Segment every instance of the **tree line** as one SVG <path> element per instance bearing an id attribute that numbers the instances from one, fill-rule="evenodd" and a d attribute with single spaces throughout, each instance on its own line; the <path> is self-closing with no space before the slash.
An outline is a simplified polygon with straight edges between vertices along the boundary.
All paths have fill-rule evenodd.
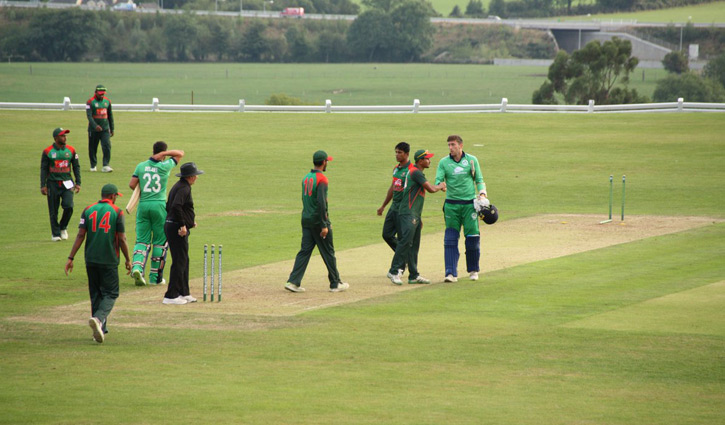
<path id="1" fill-rule="evenodd" d="M 504 26 L 474 26 L 450 25 L 433 26 L 428 18 L 431 9 L 429 4 L 418 0 L 365 0 L 371 6 L 354 21 L 244 18 L 186 13 L 176 14 L 116 13 L 108 11 L 89 11 L 72 8 L 58 10 L 39 8 L 0 8 L 0 61 L 82 61 L 125 62 L 193 61 L 206 62 L 364 62 L 368 61 L 397 62 L 425 61 L 486 63 L 497 57 L 552 58 L 556 47 L 542 30 L 514 30 Z"/>
<path id="2" fill-rule="evenodd" d="M 628 87 L 629 77 L 640 61 L 631 55 L 632 51 L 631 42 L 614 37 L 611 41 L 593 41 L 571 54 L 560 51 L 549 68 L 546 81 L 532 94 L 532 103 L 537 104 L 557 104 L 563 100 L 564 104 L 576 104 L 585 105 L 592 99 L 598 105 L 615 104 L 646 103 L 651 102 L 649 98 Z M 689 69 L 687 56 L 682 51 L 673 51 L 665 56 L 662 62 L 669 75 L 658 81 L 653 96 L 653 102 L 673 102 L 681 98 L 689 102 L 725 102 L 725 52 L 708 62 L 702 73 L 695 73 Z"/>

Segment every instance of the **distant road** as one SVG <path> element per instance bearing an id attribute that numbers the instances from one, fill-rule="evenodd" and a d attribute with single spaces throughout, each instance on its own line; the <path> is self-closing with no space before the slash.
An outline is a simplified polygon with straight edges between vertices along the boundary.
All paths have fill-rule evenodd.
<path id="1" fill-rule="evenodd" d="M 483 25 L 506 25 L 511 27 L 548 30 L 614 30 L 627 27 L 666 27 L 672 25 L 676 27 L 684 26 L 686 23 L 640 22 L 635 20 L 569 21 L 564 21 L 557 19 L 485 19 L 463 18 L 451 18 L 433 17 L 430 22 L 437 23 L 445 23 L 454 24 L 459 23 Z M 211 15 L 237 17 L 241 16 L 280 19 L 351 20 L 356 19 L 356 15 L 307 14 L 302 17 L 282 17 L 279 11 L 258 11 L 254 10 L 238 12 L 197 10 L 193 13 L 200 15 Z M 10 1 L 0 0 L 0 6 L 61 8 L 76 7 L 87 10 L 98 10 L 98 8 L 86 6 L 77 6 L 73 4 L 68 4 Z M 139 9 L 133 12 L 127 11 L 120 11 L 119 13 L 169 13 L 183 13 L 183 11 L 168 9 Z M 725 23 L 693 23 L 693 27 L 706 28 L 725 28 Z"/>

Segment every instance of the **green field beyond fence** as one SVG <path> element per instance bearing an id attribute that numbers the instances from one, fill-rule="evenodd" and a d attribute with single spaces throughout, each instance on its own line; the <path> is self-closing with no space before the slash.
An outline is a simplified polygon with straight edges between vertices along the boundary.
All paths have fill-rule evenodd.
<path id="1" fill-rule="evenodd" d="M 115 103 L 150 103 L 154 97 L 167 104 L 191 104 L 204 104 L 221 104 L 234 105 L 244 98 L 248 104 L 262 104 L 273 94 L 283 93 L 309 103 L 321 105 L 329 98 L 336 105 L 412 105 L 415 98 L 423 104 L 475 104 L 500 103 L 502 98 L 508 98 L 509 103 L 530 104 L 532 94 L 546 79 L 548 67 L 511 67 L 483 65 L 377 64 L 141 64 L 1 63 L 0 68 L 0 101 L 61 103 L 66 95 L 75 103 L 83 103 L 91 96 L 96 85 L 103 82 L 108 88 L 108 97 Z M 636 69 L 631 76 L 630 86 L 651 98 L 657 80 L 667 76 L 663 69 Z"/>
<path id="2" fill-rule="evenodd" d="M 517 115 L 513 114 L 362 115 L 336 114 L 117 113 L 111 174 L 88 173 L 84 112 L 0 111 L 0 144 L 5 172 L 0 209 L 0 354 L 0 407 L 0 424 L 516 424 L 713 424 L 725 422 L 724 318 L 725 242 L 725 220 L 725 121 L 722 114 Z M 156 313 L 146 316 L 121 305 L 113 311 L 106 343 L 93 343 L 85 311 L 65 325 L 55 322 L 57 312 L 88 305 L 82 254 L 71 277 L 62 274 L 71 241 L 51 243 L 45 199 L 39 194 L 38 171 L 41 153 L 56 125 L 71 129 L 68 143 L 78 148 L 84 174 L 72 223 L 75 227 L 82 207 L 97 200 L 102 184 L 111 181 L 125 193 L 134 165 L 150 156 L 151 143 L 162 138 L 207 172 L 193 186 L 199 228 L 191 231 L 191 277 L 200 278 L 203 243 L 224 243 L 224 272 L 267 264 L 260 274 L 286 274 L 275 262 L 292 259 L 299 248 L 300 180 L 310 167 L 311 153 L 322 148 L 335 158 L 328 168 L 330 213 L 338 252 L 379 243 L 382 219 L 375 214 L 389 185 L 395 144 L 402 140 L 434 152 L 433 165 L 446 153 L 446 135 L 462 134 L 465 150 L 480 157 L 490 197 L 501 211 L 501 223 L 542 214 L 595 214 L 592 225 L 604 231 L 623 227 L 596 225 L 607 213 L 609 175 L 627 174 L 627 206 L 630 216 L 711 217 L 704 227 L 485 273 L 480 281 L 431 286 L 287 317 L 248 314 L 243 293 L 220 304 L 238 302 L 238 309 L 216 314 L 210 305 L 162 306 L 159 298 L 147 307 Z M 32 101 L 56 101 L 61 92 L 81 101 L 98 81 L 108 85 L 110 97 L 126 103 L 151 95 L 181 103 L 185 93 L 171 97 L 168 90 L 196 88 L 180 84 L 191 69 L 223 72 L 226 66 L 184 66 L 169 79 L 140 77 L 143 94 L 128 94 L 135 76 L 114 74 L 127 66 L 89 65 L 82 75 L 78 66 L 36 66 L 40 74 L 56 71 L 55 83 L 32 86 L 33 79 L 16 79 L 17 91 L 2 76 L 2 93 L 37 92 Z M 442 233 L 442 196 L 433 193 L 426 199 L 424 236 Z M 121 277 L 121 299 L 132 299 L 161 288 L 136 288 L 129 277 Z M 283 291 L 283 280 L 272 284 L 271 302 L 294 303 L 302 299 Z M 205 103 L 227 103 L 243 95 L 230 86 L 220 97 L 202 96 Z M 325 294 L 333 305 L 363 283 L 352 281 L 349 293 Z M 324 290 L 324 282 L 307 281 L 308 297 Z M 392 286 L 381 269 L 368 285 Z M 129 218 L 127 232 L 133 242 L 135 225 Z M 442 270 L 427 270 L 439 283 Z M 392 256 L 383 245 L 374 255 Z M 530 251 L 547 249 L 530 242 Z M 69 85 L 72 70 L 80 80 Z M 325 98 L 321 90 L 307 99 Z M 111 69 L 114 77 L 96 78 Z M 497 250 L 483 239 L 484 250 Z M 150 66 L 168 72 L 176 67 Z M 220 326 L 197 326 L 216 320 Z M 244 288 L 246 282 L 224 282 Z"/>

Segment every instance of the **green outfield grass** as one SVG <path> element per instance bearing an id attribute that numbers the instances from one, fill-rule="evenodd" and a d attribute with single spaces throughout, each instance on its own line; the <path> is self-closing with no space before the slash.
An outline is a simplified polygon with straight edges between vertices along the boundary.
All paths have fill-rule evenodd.
<path id="1" fill-rule="evenodd" d="M 241 98 L 249 104 L 263 104 L 272 94 L 283 93 L 321 106 L 328 98 L 336 105 L 412 105 L 415 98 L 423 104 L 465 104 L 498 103 L 505 97 L 511 103 L 530 104 L 532 94 L 546 79 L 548 67 L 502 67 L 487 65 L 381 64 L 164 64 L 0 63 L 0 102 L 46 102 L 61 103 L 66 95 L 75 103 L 84 103 L 91 95 L 96 85 L 101 82 L 109 88 L 108 96 L 116 103 L 150 103 L 154 97 L 167 104 L 192 104 L 192 91 L 195 104 L 237 104 Z M 635 70 L 631 77 L 631 86 L 649 97 L 654 91 L 657 80 L 667 75 L 663 69 Z"/>
<path id="2" fill-rule="evenodd" d="M 604 21 L 611 20 L 635 20 L 641 22 L 687 23 L 688 22 L 704 24 L 717 23 L 721 23 L 725 22 L 725 2 L 720 1 L 704 4 L 673 8 L 643 11 L 606 14 L 599 14 L 586 17 L 581 16 L 568 18 L 566 19 L 577 20 L 587 19 Z"/>
<path id="3" fill-rule="evenodd" d="M 206 171 L 193 188 L 199 227 L 191 233 L 192 277 L 200 277 L 200 251 L 205 241 L 223 242 L 225 271 L 293 258 L 299 246 L 299 186 L 314 150 L 324 149 L 335 158 L 328 169 L 330 210 L 338 251 L 380 242 L 381 219 L 374 214 L 388 187 L 395 143 L 402 140 L 435 153 L 434 164 L 446 152 L 445 137 L 452 132 L 463 135 L 466 150 L 480 157 L 489 193 L 505 220 L 545 213 L 607 213 L 608 175 L 627 175 L 627 214 L 725 217 L 725 122 L 721 114 L 614 114 L 610 115 L 526 114 L 353 115 L 349 114 L 117 113 L 111 174 L 87 173 L 84 112 L 0 111 L 0 147 L 5 153 L 6 178 L 0 210 L 0 248 L 6 253 L 0 267 L 0 407 L 0 424 L 171 423 L 344 424 L 707 424 L 724 422 L 725 382 L 721 359 L 725 345 L 722 292 L 725 275 L 725 223 L 488 273 L 477 283 L 441 285 L 285 318 L 240 317 L 238 326 L 223 330 L 168 329 L 155 322 L 139 328 L 113 327 L 106 344 L 93 344 L 82 316 L 77 325 L 51 325 L 12 320 L 13 315 L 42 314 L 46 307 L 82 302 L 88 298 L 82 262 L 70 278 L 61 273 L 71 243 L 51 243 L 46 204 L 39 191 L 38 170 L 41 150 L 49 144 L 54 126 L 70 128 L 69 144 L 78 147 L 84 172 L 73 224 L 83 206 L 97 200 L 101 185 L 110 181 L 125 189 L 134 165 L 148 157 L 152 142 L 163 138 Z M 441 197 L 430 196 L 424 209 L 425 233 L 441 232 Z M 129 279 L 122 279 L 121 295 L 137 290 Z M 269 324 L 262 330 L 245 326 L 245 322 Z M 134 223 L 128 223 L 129 239 L 134 240 Z"/>
<path id="4" fill-rule="evenodd" d="M 686 23 L 688 20 L 694 23 L 720 23 L 725 22 L 725 2 L 721 1 L 698 5 L 645 11 L 614 13 L 608 14 L 598 14 L 590 16 L 562 17 L 547 18 L 552 19 L 585 20 L 587 19 L 602 20 L 618 20 L 622 19 L 629 20 L 636 20 L 639 22 L 661 22 Z M 435 10 L 445 17 L 449 16 L 455 5 L 458 5 L 462 13 L 465 13 L 466 7 L 469 1 L 463 0 L 429 0 Z M 490 0 L 483 0 L 484 11 L 488 11 Z M 571 3 L 575 5 L 579 2 L 575 0 Z M 585 3 L 591 3 L 589 0 Z"/>

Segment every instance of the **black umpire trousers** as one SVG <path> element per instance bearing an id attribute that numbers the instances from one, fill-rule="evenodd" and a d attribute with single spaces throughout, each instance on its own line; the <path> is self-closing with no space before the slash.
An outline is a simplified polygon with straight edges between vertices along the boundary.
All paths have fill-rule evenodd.
<path id="1" fill-rule="evenodd" d="M 178 223 L 166 222 L 164 229 L 172 259 L 172 263 L 169 278 L 168 288 L 165 294 L 165 298 L 173 299 L 182 296 L 190 295 L 189 280 L 189 258 L 188 251 L 189 247 L 188 242 L 189 233 L 185 236 L 179 236 L 178 232 L 182 225 Z"/>

